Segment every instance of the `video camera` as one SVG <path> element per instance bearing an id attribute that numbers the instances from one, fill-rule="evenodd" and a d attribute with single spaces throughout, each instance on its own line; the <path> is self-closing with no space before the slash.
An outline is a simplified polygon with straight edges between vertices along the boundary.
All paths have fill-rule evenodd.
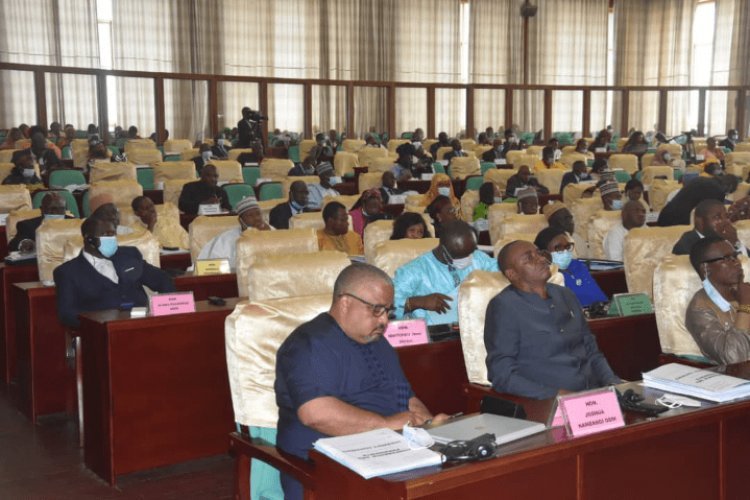
<path id="1" fill-rule="evenodd" d="M 250 120 L 258 122 L 261 121 L 267 121 L 269 117 L 262 115 L 259 111 L 251 110 L 250 109 L 249 118 Z"/>

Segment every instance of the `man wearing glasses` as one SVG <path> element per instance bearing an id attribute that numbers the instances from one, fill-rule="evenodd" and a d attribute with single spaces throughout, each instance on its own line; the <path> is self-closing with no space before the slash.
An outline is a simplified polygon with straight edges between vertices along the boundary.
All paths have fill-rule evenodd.
<path id="1" fill-rule="evenodd" d="M 494 390 L 534 399 L 554 398 L 560 391 L 580 391 L 620 383 L 621 379 L 613 373 L 604 356 L 599 350 L 574 293 L 568 288 L 548 283 L 551 273 L 548 258 L 531 242 L 517 240 L 503 247 L 498 256 L 498 265 L 511 284 L 491 300 L 488 306 L 485 319 L 484 339 L 487 352 L 486 364 L 490 381 Z"/>
<path id="2" fill-rule="evenodd" d="M 719 236 L 709 235 L 694 244 L 690 251 L 690 261 L 702 281 L 702 289 L 696 292 L 688 306 L 686 314 L 686 326 L 704 355 L 719 364 L 730 364 L 750 360 L 750 284 L 744 282 L 744 275 L 741 263 L 738 259 L 739 252 L 731 243 Z"/>
<path id="3" fill-rule="evenodd" d="M 282 450 L 305 459 L 314 442 L 320 437 L 345 435 L 381 428 L 401 429 L 406 422 L 419 426 L 429 420 L 438 424 L 449 417 L 442 414 L 434 417 L 415 395 L 401 369 L 397 355 L 383 335 L 393 309 L 393 287 L 389 276 L 379 269 L 366 264 L 352 264 L 339 275 L 334 286 L 333 301 L 329 311 L 300 326 L 284 341 L 277 354 L 275 390 L 279 414 L 277 444 Z M 283 473 L 281 480 L 286 498 L 302 498 L 301 485 Z"/>

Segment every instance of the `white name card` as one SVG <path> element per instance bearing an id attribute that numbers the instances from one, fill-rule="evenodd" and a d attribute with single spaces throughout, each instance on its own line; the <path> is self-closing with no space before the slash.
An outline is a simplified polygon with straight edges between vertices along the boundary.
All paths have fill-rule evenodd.
<path id="1" fill-rule="evenodd" d="M 0 214 L 0 226 L 4 226 L 6 225 L 6 221 L 8 217 L 9 214 L 5 213 L 6 214 Z"/>
<path id="2" fill-rule="evenodd" d="M 422 173 L 420 179 L 424 181 L 431 181 L 432 179 L 434 174 L 430 173 Z"/>
<path id="3" fill-rule="evenodd" d="M 696 154 L 696 161 L 704 161 L 705 157 L 705 156 L 700 154 Z"/>
<path id="4" fill-rule="evenodd" d="M 494 160 L 494 163 L 497 165 L 505 165 L 506 163 L 506 159 L 504 158 L 498 158 Z"/>
<path id="5" fill-rule="evenodd" d="M 599 147 L 595 148 L 595 153 L 605 153 L 607 152 L 606 147 Z"/>
<path id="6" fill-rule="evenodd" d="M 215 203 L 213 204 L 200 204 L 198 208 L 198 215 L 216 215 L 221 213 L 221 208 L 219 203 Z"/>
<path id="7" fill-rule="evenodd" d="M 272 182 L 272 179 L 270 178 L 258 178 L 256 181 L 256 187 L 263 183 L 268 182 Z"/>
<path id="8" fill-rule="evenodd" d="M 394 194 L 389 196 L 388 200 L 388 204 L 391 205 L 401 204 L 405 204 L 406 199 L 406 195 L 404 194 Z"/>

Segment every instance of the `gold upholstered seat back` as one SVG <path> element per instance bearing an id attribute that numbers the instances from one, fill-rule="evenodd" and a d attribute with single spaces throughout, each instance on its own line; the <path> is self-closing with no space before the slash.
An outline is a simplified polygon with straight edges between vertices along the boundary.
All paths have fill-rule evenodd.
<path id="1" fill-rule="evenodd" d="M 664 227 L 650 227 L 634 228 L 628 231 L 624 241 L 624 250 L 623 254 L 625 274 L 629 293 L 643 292 L 653 299 L 653 277 L 656 266 L 662 262 L 666 257 L 671 255 L 673 246 L 684 232 L 691 230 L 691 226 L 685 225 Z"/>

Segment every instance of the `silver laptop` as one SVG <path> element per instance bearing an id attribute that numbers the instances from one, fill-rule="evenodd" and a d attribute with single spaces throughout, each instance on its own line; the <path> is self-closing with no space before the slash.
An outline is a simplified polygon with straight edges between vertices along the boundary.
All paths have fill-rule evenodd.
<path id="1" fill-rule="evenodd" d="M 437 443 L 444 444 L 457 440 L 469 440 L 486 433 L 494 433 L 498 445 L 510 442 L 545 430 L 546 426 L 541 423 L 490 414 L 480 414 L 463 418 L 428 430 L 429 433 Z"/>

